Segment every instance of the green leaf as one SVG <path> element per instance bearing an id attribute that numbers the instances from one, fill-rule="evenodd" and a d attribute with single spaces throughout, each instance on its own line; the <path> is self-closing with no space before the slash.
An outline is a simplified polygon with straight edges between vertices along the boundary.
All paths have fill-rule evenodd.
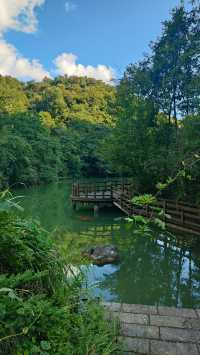
<path id="1" fill-rule="evenodd" d="M 167 214 L 164 214 L 167 219 L 171 219 L 172 218 L 171 215 Z"/>
<path id="2" fill-rule="evenodd" d="M 22 299 L 18 297 L 13 289 L 7 288 L 2 288 L 1 287 L 0 292 L 4 292 L 7 293 L 9 298 L 19 300 L 17 301 L 22 301 Z"/>
<path id="3" fill-rule="evenodd" d="M 163 230 L 165 230 L 165 222 L 164 222 L 158 218 L 156 218 L 155 217 L 154 222 L 157 226 Z"/>
<path id="4" fill-rule="evenodd" d="M 136 205 L 143 206 L 145 206 L 153 204 L 156 202 L 156 198 L 152 195 L 150 194 L 142 194 L 144 195 L 137 196 L 133 198 L 132 198 L 131 202 Z"/>
<path id="5" fill-rule="evenodd" d="M 167 188 L 167 184 L 165 183 L 157 183 L 156 188 L 159 190 L 163 190 Z"/>
<path id="6" fill-rule="evenodd" d="M 50 342 L 46 341 L 41 341 L 40 343 L 42 350 L 50 350 L 51 349 L 51 345 Z"/>
<path id="7" fill-rule="evenodd" d="M 125 221 L 129 223 L 133 222 L 133 218 L 127 217 L 126 216 Z"/>
<path id="8" fill-rule="evenodd" d="M 26 327 L 25 328 L 24 327 L 22 331 L 24 335 L 28 334 L 29 329 L 30 328 Z"/>

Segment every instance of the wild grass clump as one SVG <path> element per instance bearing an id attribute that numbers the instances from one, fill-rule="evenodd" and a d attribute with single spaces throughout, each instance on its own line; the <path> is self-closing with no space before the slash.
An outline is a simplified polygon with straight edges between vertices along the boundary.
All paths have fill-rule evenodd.
<path id="1" fill-rule="evenodd" d="M 81 276 L 69 280 L 64 272 L 66 263 L 59 255 L 48 233 L 36 222 L 20 218 L 14 213 L 8 209 L 4 201 L 0 200 L 0 328 L 0 354 L 29 355 L 35 354 L 46 355 L 50 354 L 67 355 L 86 355 L 99 354 L 106 355 L 115 353 L 116 347 L 114 331 L 114 326 L 108 325 L 104 319 L 100 306 L 92 301 L 81 302 Z"/>

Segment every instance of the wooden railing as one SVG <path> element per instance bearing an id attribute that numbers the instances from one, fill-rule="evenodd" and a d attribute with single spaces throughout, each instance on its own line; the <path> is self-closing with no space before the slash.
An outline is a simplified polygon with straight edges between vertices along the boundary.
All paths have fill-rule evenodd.
<path id="1" fill-rule="evenodd" d="M 123 180 L 114 180 L 110 181 L 104 180 L 106 181 L 94 182 L 89 183 L 87 182 L 80 182 L 82 183 L 76 182 L 78 183 L 73 184 L 72 192 L 72 196 L 71 197 L 73 201 L 82 201 L 84 200 L 85 202 L 90 201 L 96 200 L 97 201 L 113 200 L 113 195 L 114 191 L 118 191 L 122 192 L 129 191 L 131 187 L 131 186 L 130 182 Z"/>
<path id="2" fill-rule="evenodd" d="M 96 203 L 107 202 L 112 203 L 129 216 L 134 215 L 141 215 L 149 218 L 152 217 L 158 216 L 158 212 L 156 212 L 154 208 L 147 206 L 139 206 L 132 203 L 131 199 L 134 195 L 132 186 L 130 181 L 126 180 L 114 180 L 110 181 L 104 180 L 106 181 L 94 182 L 89 183 L 85 182 L 77 183 L 73 184 L 72 196 L 71 197 L 73 202 L 91 202 Z M 179 202 L 171 200 L 159 200 L 154 207 L 158 207 L 162 209 L 164 213 L 162 218 L 169 227 L 175 228 L 178 230 L 200 235 L 200 208 L 191 205 L 184 202 Z"/>
<path id="3" fill-rule="evenodd" d="M 158 216 L 158 211 L 157 213 L 153 207 L 157 207 L 163 210 L 163 217 L 158 217 L 164 220 L 169 227 L 174 227 L 179 230 L 196 234 L 200 235 L 200 210 L 197 206 L 188 205 L 183 202 L 179 202 L 171 200 L 160 200 L 152 207 L 146 206 L 139 206 L 135 204 L 131 203 L 130 198 L 127 194 L 114 193 L 114 198 L 113 203 L 117 206 L 129 216 L 134 215 L 141 215 L 149 218 Z"/>
<path id="4" fill-rule="evenodd" d="M 158 206 L 162 208 L 167 216 L 168 214 L 169 216 L 170 217 L 166 217 L 165 220 L 168 225 L 172 225 L 172 224 L 177 226 L 177 228 L 181 230 L 183 228 L 188 231 L 192 231 L 196 234 L 200 234 L 200 210 L 198 207 L 190 205 L 186 205 L 186 203 L 178 202 L 170 200 L 160 200 L 162 201 L 158 201 Z"/>

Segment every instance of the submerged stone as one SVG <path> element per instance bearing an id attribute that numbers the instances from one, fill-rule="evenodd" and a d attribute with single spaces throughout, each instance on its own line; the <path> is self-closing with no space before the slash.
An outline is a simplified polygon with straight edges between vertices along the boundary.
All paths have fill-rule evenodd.
<path id="1" fill-rule="evenodd" d="M 88 257 L 94 264 L 99 265 L 103 265 L 117 262 L 119 259 L 119 255 L 118 250 L 115 246 L 111 245 L 106 245 L 104 246 L 95 246 L 88 249 L 83 252 L 83 256 Z"/>

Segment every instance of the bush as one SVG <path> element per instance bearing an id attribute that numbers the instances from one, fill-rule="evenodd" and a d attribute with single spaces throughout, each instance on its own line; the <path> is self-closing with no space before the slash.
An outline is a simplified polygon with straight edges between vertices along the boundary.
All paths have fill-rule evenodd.
<path id="1" fill-rule="evenodd" d="M 0 203 L 0 253 L 1 257 L 0 264 L 0 353 L 5 354 L 24 355 L 39 354 L 43 355 L 52 354 L 65 355 L 108 354 L 112 354 L 116 348 L 114 333 L 114 326 L 109 328 L 103 317 L 103 313 L 99 305 L 91 301 L 81 302 L 81 280 L 79 276 L 69 280 L 64 273 L 65 262 L 57 252 L 49 235 L 38 223 L 20 218 L 10 211 L 6 210 L 10 203 Z"/>

